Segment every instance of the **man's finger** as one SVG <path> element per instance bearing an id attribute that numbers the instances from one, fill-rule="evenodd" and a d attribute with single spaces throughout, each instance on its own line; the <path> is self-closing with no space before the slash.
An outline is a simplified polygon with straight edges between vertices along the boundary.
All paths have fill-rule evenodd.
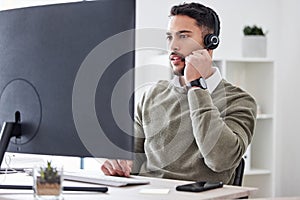
<path id="1" fill-rule="evenodd" d="M 112 160 L 111 162 L 113 166 L 113 168 L 116 174 L 114 175 L 123 176 L 124 176 L 124 172 L 121 166 L 117 160 Z"/>
<path id="2" fill-rule="evenodd" d="M 124 175 L 128 177 L 129 175 L 130 177 L 131 167 L 128 163 L 127 160 L 117 160 L 119 164 L 122 169 L 122 170 L 124 173 Z"/>
<path id="3" fill-rule="evenodd" d="M 115 171 L 110 161 L 108 160 L 107 159 L 101 167 L 101 169 L 105 175 L 115 175 Z"/>

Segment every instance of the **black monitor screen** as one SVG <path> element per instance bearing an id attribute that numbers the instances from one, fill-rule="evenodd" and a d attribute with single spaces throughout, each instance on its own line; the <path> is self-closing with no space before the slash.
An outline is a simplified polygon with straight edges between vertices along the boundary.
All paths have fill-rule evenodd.
<path id="1" fill-rule="evenodd" d="M 131 159 L 133 147 L 133 122 L 132 118 L 134 103 L 133 95 L 134 85 L 134 80 L 135 0 L 99 0 L 32 7 L 9 10 L 0 12 L 0 123 L 18 121 L 21 125 L 21 137 L 11 137 L 7 151 L 12 152 L 87 157 L 86 156 Z"/>

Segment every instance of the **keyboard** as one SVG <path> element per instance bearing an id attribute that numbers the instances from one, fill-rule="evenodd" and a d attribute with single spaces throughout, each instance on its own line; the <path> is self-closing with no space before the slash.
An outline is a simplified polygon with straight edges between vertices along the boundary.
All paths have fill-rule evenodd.
<path id="1" fill-rule="evenodd" d="M 89 183 L 105 185 L 110 186 L 114 186 L 118 187 L 130 185 L 140 185 L 147 184 L 151 183 L 147 180 L 144 180 L 133 176 L 129 177 L 125 177 L 109 176 L 104 175 L 99 172 L 87 171 L 80 171 L 72 172 L 64 171 L 64 176 L 63 176 L 65 180 L 76 181 Z"/>

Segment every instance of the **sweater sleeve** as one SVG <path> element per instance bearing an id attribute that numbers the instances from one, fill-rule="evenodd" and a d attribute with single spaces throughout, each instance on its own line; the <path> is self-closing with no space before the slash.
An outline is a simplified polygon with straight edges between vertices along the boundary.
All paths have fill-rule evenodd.
<path id="1" fill-rule="evenodd" d="M 135 157 L 133 165 L 132 173 L 134 174 L 138 174 L 140 169 L 142 165 L 146 160 L 144 149 L 144 145 L 145 137 L 142 122 L 142 105 L 144 101 L 145 93 L 141 100 L 138 104 L 136 110 L 136 112 L 134 120 L 134 145 Z"/>
<path id="2" fill-rule="evenodd" d="M 256 117 L 256 104 L 254 99 L 244 91 L 240 90 L 227 91 L 226 93 L 224 88 L 222 94 L 214 98 L 214 102 L 208 91 L 200 89 L 192 89 L 188 91 L 188 97 L 190 112 L 190 116 L 192 121 L 193 133 L 200 152 L 204 159 L 205 164 L 215 172 L 219 172 L 230 169 L 237 166 L 251 141 L 253 136 Z"/>

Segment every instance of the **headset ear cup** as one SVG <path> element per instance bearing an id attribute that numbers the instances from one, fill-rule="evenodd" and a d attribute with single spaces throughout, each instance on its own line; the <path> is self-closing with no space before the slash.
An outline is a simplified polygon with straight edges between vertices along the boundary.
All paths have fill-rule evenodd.
<path id="1" fill-rule="evenodd" d="M 211 49 L 212 50 L 218 47 L 219 43 L 219 39 L 217 35 L 213 34 L 207 34 L 204 38 L 204 44 L 207 49 Z"/>

